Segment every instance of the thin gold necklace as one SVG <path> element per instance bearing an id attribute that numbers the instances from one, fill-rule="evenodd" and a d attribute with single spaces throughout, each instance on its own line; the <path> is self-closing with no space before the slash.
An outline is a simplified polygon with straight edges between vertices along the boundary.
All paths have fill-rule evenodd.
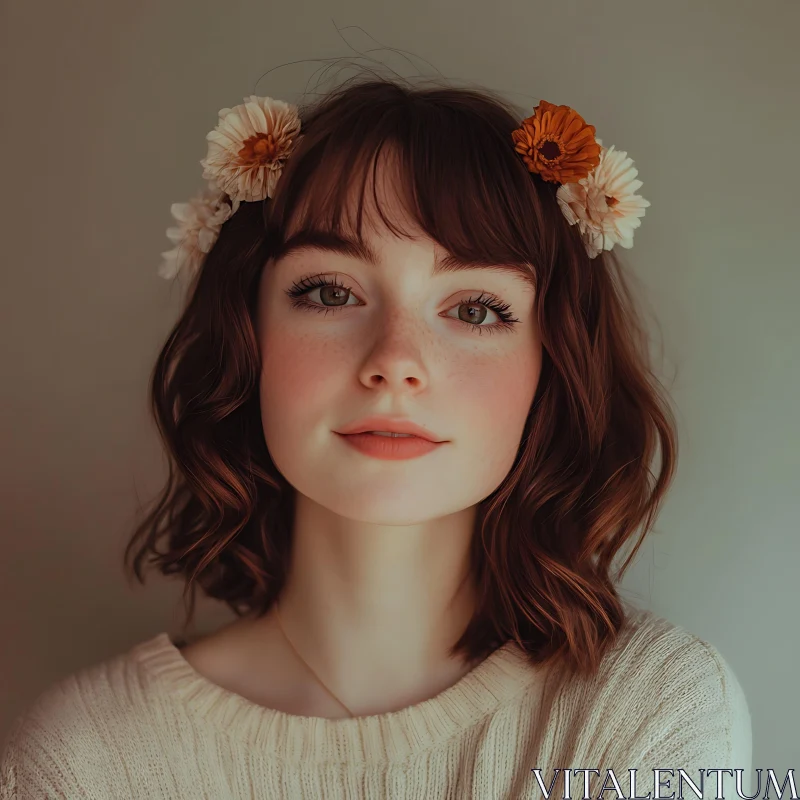
<path id="1" fill-rule="evenodd" d="M 279 629 L 296 656 L 302 661 L 325 691 L 332 697 L 347 711 L 351 718 L 356 717 L 350 710 L 325 684 L 319 677 L 306 660 L 302 657 L 293 644 L 286 633 L 281 622 L 280 615 L 278 609 L 278 603 L 276 600 L 275 607 L 276 619 Z"/>

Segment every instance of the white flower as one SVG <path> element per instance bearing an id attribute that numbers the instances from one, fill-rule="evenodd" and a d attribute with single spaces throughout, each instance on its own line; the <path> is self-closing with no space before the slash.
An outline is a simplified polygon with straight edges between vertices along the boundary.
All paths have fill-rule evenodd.
<path id="1" fill-rule="evenodd" d="M 224 108 L 219 111 L 219 121 L 215 129 L 207 134 L 208 150 L 206 157 L 200 162 L 204 169 L 203 178 L 213 180 L 232 198 L 250 202 L 272 197 L 285 161 L 293 149 L 301 124 L 296 107 L 278 99 L 251 95 L 244 103 L 233 108 Z"/>
<path id="2" fill-rule="evenodd" d="M 609 149 L 601 148 L 600 163 L 589 176 L 575 183 L 568 183 L 559 187 L 556 194 L 559 205 L 570 224 L 578 224 L 589 257 L 594 258 L 603 250 L 610 250 L 616 243 L 629 250 L 633 245 L 633 231 L 641 225 L 641 218 L 651 203 L 635 193 L 642 185 L 641 181 L 635 179 L 638 172 L 625 151 L 615 151 L 613 144 Z"/>
<path id="3" fill-rule="evenodd" d="M 200 267 L 204 257 L 210 251 L 217 239 L 222 225 L 238 209 L 240 201 L 236 200 L 231 204 L 226 195 L 212 182 L 187 203 L 172 203 L 171 212 L 178 225 L 167 230 L 167 237 L 177 246 L 172 250 L 162 253 L 163 261 L 158 271 L 159 276 L 168 279 L 174 278 L 180 270 L 185 270 L 193 275 Z"/>

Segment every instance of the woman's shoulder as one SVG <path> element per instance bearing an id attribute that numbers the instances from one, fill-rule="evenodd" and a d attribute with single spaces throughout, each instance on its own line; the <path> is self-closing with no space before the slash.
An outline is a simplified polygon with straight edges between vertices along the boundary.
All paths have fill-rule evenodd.
<path id="1" fill-rule="evenodd" d="M 600 747 L 606 767 L 625 770 L 671 766 L 694 767 L 710 765 L 749 769 L 752 756 L 752 728 L 748 704 L 741 685 L 730 664 L 717 647 L 691 631 L 648 610 L 628 607 L 622 628 L 601 659 L 598 669 L 588 676 L 561 678 L 553 695 L 554 708 L 550 718 L 559 724 L 554 734 L 567 750 L 574 745 L 582 759 L 596 761 Z"/>
<path id="2" fill-rule="evenodd" d="M 114 746 L 135 731 L 144 730 L 153 716 L 153 707 L 168 699 L 160 689 L 147 665 L 168 665 L 170 652 L 176 652 L 167 633 L 163 632 L 135 644 L 126 650 L 78 669 L 49 684 L 34 697 L 13 720 L 3 740 L 0 779 L 4 785 L 14 782 L 47 781 L 50 775 L 74 774 L 78 769 L 84 780 L 95 771 L 98 776 L 114 761 Z"/>
<path id="3" fill-rule="evenodd" d="M 647 717 L 657 709 L 663 722 L 686 720 L 705 714 L 741 733 L 750 728 L 750 716 L 747 701 L 741 684 L 729 661 L 717 647 L 681 625 L 672 622 L 649 610 L 628 606 L 626 621 L 595 674 L 577 687 L 598 711 L 608 716 L 617 714 L 630 720 Z"/>
<path id="4" fill-rule="evenodd" d="M 64 715 L 71 719 L 78 709 L 125 707 L 151 683 L 146 677 L 149 672 L 148 667 L 163 662 L 163 657 L 175 652 L 175 644 L 165 631 L 137 642 L 105 659 L 92 662 L 54 681 L 38 694 L 26 712 L 42 717 L 58 717 Z"/>
<path id="5" fill-rule="evenodd" d="M 665 679 L 671 679 L 715 685 L 722 689 L 731 689 L 738 681 L 729 662 L 718 648 L 683 626 L 673 622 L 649 610 L 628 606 L 626 620 L 617 639 L 612 645 L 600 669 L 604 680 L 635 681 L 641 689 L 648 685 L 663 687 Z"/>

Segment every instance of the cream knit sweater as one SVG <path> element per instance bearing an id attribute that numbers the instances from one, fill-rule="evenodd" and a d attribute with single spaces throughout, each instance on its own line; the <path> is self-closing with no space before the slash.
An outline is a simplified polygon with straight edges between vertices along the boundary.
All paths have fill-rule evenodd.
<path id="1" fill-rule="evenodd" d="M 588 795 L 604 798 L 678 796 L 680 767 L 698 786 L 704 769 L 703 797 L 736 797 L 734 776 L 707 770 L 744 769 L 743 793 L 749 793 L 752 751 L 750 714 L 745 696 L 731 668 L 713 646 L 648 611 L 634 610 L 619 638 L 593 678 L 564 681 L 531 667 L 512 642 L 502 646 L 454 685 L 433 698 L 396 712 L 343 720 L 297 716 L 262 707 L 210 682 L 192 669 L 165 632 L 136 645 L 127 652 L 81 670 L 49 687 L 15 722 L 5 742 L 0 763 L 1 798 L 222 800 L 288 798 L 375 798 L 440 800 L 544 798 L 554 776 L 552 798 L 564 798 L 565 769 L 588 770 Z M 584 797 L 584 773 L 572 774 L 568 782 L 572 800 Z M 655 792 L 654 768 L 673 771 L 660 773 L 660 795 Z M 683 796 L 696 797 L 684 779 Z M 723 781 L 723 792 L 717 793 L 717 774 Z M 636 770 L 634 793 L 629 770 Z"/>

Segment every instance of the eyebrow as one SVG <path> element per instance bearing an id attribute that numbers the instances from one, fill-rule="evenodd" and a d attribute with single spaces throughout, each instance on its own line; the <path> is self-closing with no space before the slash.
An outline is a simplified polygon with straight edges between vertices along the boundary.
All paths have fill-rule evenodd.
<path id="1" fill-rule="evenodd" d="M 314 250 L 322 252 L 333 253 L 361 260 L 372 266 L 377 266 L 380 261 L 376 252 L 366 241 L 362 241 L 332 232 L 316 230 L 303 230 L 288 238 L 272 256 L 275 261 L 304 250 Z M 520 268 L 523 265 L 496 263 L 485 260 L 465 260 L 451 254 L 448 254 L 436 259 L 433 270 L 433 276 L 448 272 L 479 269 L 499 272 L 520 278 L 533 287 L 534 276 Z"/>

